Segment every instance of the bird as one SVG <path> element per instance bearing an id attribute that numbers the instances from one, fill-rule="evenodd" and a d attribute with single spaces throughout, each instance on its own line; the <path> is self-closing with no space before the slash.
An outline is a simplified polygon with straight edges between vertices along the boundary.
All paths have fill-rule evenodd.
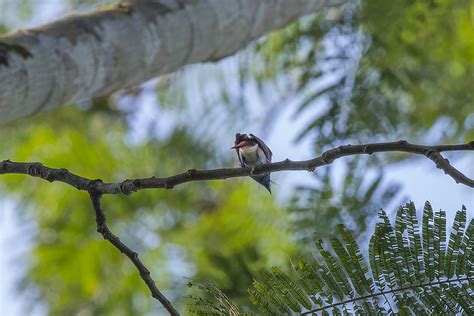
<path id="1" fill-rule="evenodd" d="M 239 160 L 240 166 L 246 168 L 248 167 L 253 168 L 259 165 L 271 163 L 273 153 L 268 146 L 259 138 L 252 134 L 243 134 L 237 133 L 235 136 L 234 146 L 230 148 L 235 150 Z M 249 176 L 254 180 L 265 187 L 271 195 L 270 178 L 270 173 L 256 176 Z"/>

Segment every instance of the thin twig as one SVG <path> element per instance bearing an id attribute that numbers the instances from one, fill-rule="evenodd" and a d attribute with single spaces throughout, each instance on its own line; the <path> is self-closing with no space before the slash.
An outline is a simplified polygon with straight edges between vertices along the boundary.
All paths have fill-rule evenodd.
<path id="1" fill-rule="evenodd" d="M 108 241 L 122 253 L 124 253 L 133 263 L 139 272 L 140 276 L 144 281 L 149 289 L 153 298 L 157 299 L 171 315 L 180 315 L 177 311 L 157 287 L 154 280 L 152 278 L 150 272 L 141 261 L 138 256 L 138 253 L 132 250 L 126 245 L 116 236 L 111 232 L 106 223 L 106 217 L 101 204 L 101 193 L 96 191 L 96 186 L 102 182 L 99 179 L 91 182 L 88 190 L 96 217 L 97 231 L 102 235 L 104 239 Z"/>

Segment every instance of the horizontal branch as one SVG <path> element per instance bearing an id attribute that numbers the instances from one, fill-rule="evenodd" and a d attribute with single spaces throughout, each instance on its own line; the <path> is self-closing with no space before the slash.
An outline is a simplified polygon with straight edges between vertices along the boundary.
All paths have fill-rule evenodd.
<path id="1" fill-rule="evenodd" d="M 336 159 L 347 156 L 387 152 L 405 152 L 425 156 L 434 162 L 437 167 L 441 169 L 458 183 L 474 188 L 474 180 L 469 178 L 454 167 L 442 156 L 440 152 L 453 151 L 474 151 L 474 141 L 465 144 L 429 146 L 412 144 L 405 141 L 396 142 L 376 143 L 361 145 L 344 145 L 327 151 L 313 159 L 301 161 L 292 161 L 288 159 L 279 162 L 257 166 L 252 170 L 245 168 L 227 168 L 207 170 L 199 170 L 191 169 L 183 173 L 164 178 L 151 177 L 147 178 L 128 179 L 118 183 L 104 183 L 94 184 L 94 188 L 101 194 L 130 194 L 139 190 L 148 189 L 171 189 L 178 185 L 194 181 L 217 180 L 261 174 L 273 172 L 300 170 L 313 171 L 319 167 L 330 164 Z M 20 162 L 14 162 L 7 160 L 0 163 L 0 174 L 24 174 L 42 178 L 51 182 L 56 181 L 63 182 L 81 190 L 88 191 L 95 180 L 83 177 L 70 172 L 66 169 L 57 169 L 44 166 L 40 163 Z"/>
<path id="2" fill-rule="evenodd" d="M 180 174 L 165 178 L 158 178 L 154 177 L 137 179 L 129 179 L 116 183 L 104 183 L 100 180 L 94 180 L 74 174 L 63 168 L 57 169 L 44 166 L 40 163 L 20 162 L 13 162 L 7 159 L 0 163 L 0 174 L 23 174 L 41 178 L 51 182 L 56 181 L 66 183 L 80 190 L 88 191 L 96 217 L 97 231 L 116 248 L 127 256 L 135 266 L 149 289 L 153 297 L 163 305 L 171 315 L 179 315 L 177 311 L 159 290 L 151 276 L 149 271 L 140 260 L 137 253 L 132 250 L 110 231 L 106 223 L 106 217 L 101 205 L 101 198 L 103 194 L 130 194 L 141 189 L 156 189 L 161 188 L 170 189 L 180 184 L 194 181 L 215 180 L 261 174 L 271 172 L 298 170 L 314 171 L 318 167 L 331 164 L 334 160 L 346 156 L 384 152 L 403 152 L 421 155 L 425 156 L 434 162 L 436 166 L 452 177 L 457 182 L 474 188 L 474 181 L 463 174 L 449 163 L 440 153 L 447 151 L 474 151 L 474 140 L 467 144 L 451 145 L 427 146 L 411 144 L 405 141 L 378 143 L 359 145 L 347 145 L 328 150 L 320 156 L 313 159 L 302 161 L 292 161 L 288 159 L 280 162 L 262 165 L 251 170 L 246 168 L 228 168 L 208 170 L 198 170 L 192 169 Z"/>

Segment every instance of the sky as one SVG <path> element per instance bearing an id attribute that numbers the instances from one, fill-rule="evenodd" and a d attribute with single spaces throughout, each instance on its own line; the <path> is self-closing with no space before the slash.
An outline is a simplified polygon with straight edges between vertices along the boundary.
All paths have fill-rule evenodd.
<path id="1" fill-rule="evenodd" d="M 402 184 L 402 192 L 399 196 L 411 196 L 417 208 L 421 209 L 426 200 L 430 201 L 435 210 L 442 209 L 447 211 L 448 224 L 452 222 L 455 211 L 461 208 L 461 203 L 467 207 L 469 218 L 472 218 L 474 207 L 474 195 L 471 189 L 456 183 L 435 166 L 429 159 L 422 157 L 418 160 L 401 163 L 385 168 L 386 176 L 384 181 L 389 182 L 393 181 Z M 0 310 L 5 316 L 25 315 L 24 304 L 25 297 L 19 298 L 14 292 L 15 285 L 24 271 L 23 263 L 27 258 L 28 251 L 32 241 L 28 237 L 34 229 L 34 225 L 20 218 L 14 199 L 0 196 Z M 294 141 L 297 132 L 304 123 L 305 118 L 312 115 L 302 116 L 295 119 L 293 115 L 294 108 L 289 100 L 282 108 L 269 130 L 263 129 L 257 124 L 249 124 L 248 130 L 239 130 L 234 132 L 253 133 L 263 137 L 274 153 L 274 162 L 285 159 L 300 160 L 313 158 L 313 151 L 309 138 L 295 145 Z M 164 138 L 173 125 L 169 123 L 181 120 L 160 108 L 155 93 L 149 93 L 142 96 L 140 102 L 140 110 L 136 112 L 132 118 L 131 131 L 128 136 L 131 143 L 139 141 L 143 136 L 143 124 L 156 124 L 156 132 Z M 34 18 L 26 22 L 16 21 L 6 13 L 17 2 L 12 0 L 0 0 L 0 19 L 14 26 L 32 27 L 53 20 L 68 10 L 62 1 L 33 1 L 36 6 Z M 280 172 L 272 175 L 273 179 L 276 183 L 274 197 L 283 201 L 289 197 L 290 188 L 298 184 L 315 184 L 313 179 L 308 172 Z M 186 69 L 193 83 L 194 72 L 202 71 L 202 67 L 206 67 L 211 73 L 225 69 L 227 76 L 231 78 L 237 78 L 237 56 L 216 65 L 193 66 Z M 449 160 L 469 177 L 474 178 L 474 153 L 469 153 L 459 159 Z M 258 99 L 252 89 L 248 89 L 244 97 L 250 109 L 259 109 Z M 233 144 L 233 131 L 219 134 L 219 142 Z M 32 315 L 47 315 L 47 306 L 38 306 Z M 335 183 L 342 180 L 337 168 L 332 176 Z M 251 115 L 257 123 L 262 114 L 257 111 Z M 392 217 L 396 206 L 392 205 L 386 210 Z M 239 88 L 237 82 L 229 82 L 230 87 Z M 229 155 L 235 154 L 229 150 Z M 212 88 L 209 94 L 213 94 Z"/>

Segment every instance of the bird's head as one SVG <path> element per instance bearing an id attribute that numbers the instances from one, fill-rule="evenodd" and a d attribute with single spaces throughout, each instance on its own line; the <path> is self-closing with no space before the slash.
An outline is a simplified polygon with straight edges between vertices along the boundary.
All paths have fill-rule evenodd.
<path id="1" fill-rule="evenodd" d="M 235 139 L 234 146 L 230 148 L 233 149 L 237 149 L 250 146 L 254 146 L 256 143 L 256 142 L 253 138 L 248 136 L 247 134 L 242 134 L 238 133 L 235 135 Z"/>

